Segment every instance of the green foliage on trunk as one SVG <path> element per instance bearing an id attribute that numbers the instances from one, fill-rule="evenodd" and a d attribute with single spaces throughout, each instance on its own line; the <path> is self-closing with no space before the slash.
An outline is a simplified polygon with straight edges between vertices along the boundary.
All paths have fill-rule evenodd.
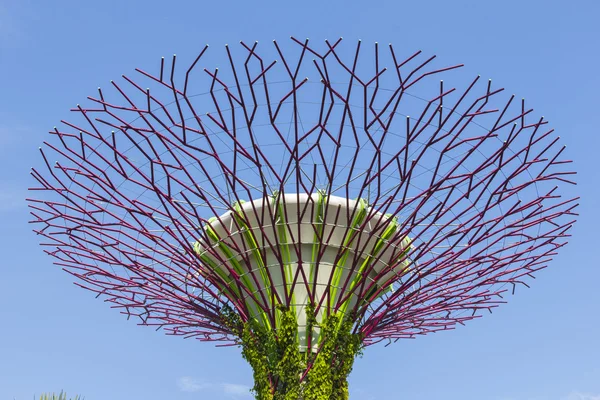
<path id="1" fill-rule="evenodd" d="M 339 400 L 345 400 L 349 398 L 347 377 L 352 370 L 354 360 L 356 356 L 361 354 L 362 342 L 360 335 L 352 334 L 353 322 L 352 318 L 344 318 L 339 314 L 333 314 L 321 324 L 321 347 L 312 366 L 308 373 L 304 394 L 304 400 L 324 400 L 328 399 Z"/>
<path id="2" fill-rule="evenodd" d="M 351 371 L 355 356 L 361 352 L 361 336 L 352 332 L 354 319 L 345 317 L 340 313 L 331 315 L 320 324 L 316 321 L 313 305 L 308 305 L 307 310 L 308 333 L 313 333 L 313 327 L 321 328 L 318 343 L 319 350 L 316 354 L 309 351 L 305 354 L 300 352 L 297 339 L 298 327 L 295 312 L 285 307 L 279 305 L 280 323 L 275 331 L 266 328 L 256 320 L 245 322 L 231 309 L 223 308 L 221 315 L 226 325 L 239 337 L 244 359 L 251 365 L 254 375 L 254 384 L 253 391 L 257 400 L 348 400 L 348 387 L 347 378 Z"/>

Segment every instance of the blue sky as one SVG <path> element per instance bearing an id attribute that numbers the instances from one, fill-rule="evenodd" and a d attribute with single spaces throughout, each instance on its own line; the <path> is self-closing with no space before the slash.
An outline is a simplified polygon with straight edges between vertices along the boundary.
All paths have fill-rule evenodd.
<path id="1" fill-rule="evenodd" d="M 597 0 L 552 1 L 379 1 L 371 3 L 354 1 L 233 1 L 225 2 L 169 1 L 66 1 L 0 0 L 0 267 L 0 398 L 23 400 L 45 391 L 65 391 L 84 394 L 88 400 L 163 399 L 248 399 L 247 387 L 251 386 L 251 371 L 235 348 L 216 348 L 209 344 L 169 337 L 129 321 L 98 299 L 72 285 L 70 276 L 51 264 L 51 260 L 43 255 L 27 223 L 26 188 L 34 184 L 28 175 L 29 168 L 39 162 L 37 149 L 49 130 L 69 114 L 67 110 L 113 78 L 139 67 L 154 66 L 159 56 L 196 53 L 206 42 L 216 46 L 240 41 L 284 39 L 291 35 L 303 38 L 376 41 L 440 56 L 447 64 L 464 63 L 473 75 L 480 74 L 524 98 L 546 117 L 561 136 L 579 174 L 577 188 L 568 188 L 569 194 L 582 196 L 579 221 L 574 229 L 572 241 L 527 290 L 519 290 L 507 305 L 465 327 L 385 347 L 372 346 L 356 364 L 350 379 L 352 399 L 539 400 L 600 400 L 600 263 L 597 258 L 600 215 L 598 160 L 600 136 L 596 122 L 599 108 L 600 4 Z"/>

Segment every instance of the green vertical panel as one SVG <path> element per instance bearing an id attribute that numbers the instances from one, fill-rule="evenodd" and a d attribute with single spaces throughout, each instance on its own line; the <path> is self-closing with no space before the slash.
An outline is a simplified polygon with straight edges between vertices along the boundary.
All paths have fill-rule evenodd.
<path id="1" fill-rule="evenodd" d="M 257 264 L 262 281 L 262 285 L 265 289 L 267 299 L 270 302 L 273 297 L 273 293 L 271 289 L 271 283 L 266 268 L 266 260 L 264 260 L 259 248 L 259 246 L 253 231 L 244 217 L 241 206 L 245 201 L 241 201 L 234 203 L 233 207 L 235 211 L 234 216 L 243 234 L 252 256 Z M 267 329 L 271 327 L 268 317 L 262 312 L 263 321 Z M 276 318 L 278 321 L 279 313 L 275 306 L 277 304 L 271 304 L 271 309 L 274 309 Z"/>
<path id="2" fill-rule="evenodd" d="M 360 281 L 364 273 L 380 251 L 388 241 L 389 238 L 393 236 L 397 229 L 398 224 L 396 218 L 393 218 L 389 223 L 387 227 L 381 235 L 377 240 L 371 252 L 363 262 L 359 268 L 355 276 L 348 287 L 348 292 L 352 291 Z M 345 313 L 349 303 L 349 299 L 347 299 L 341 306 L 339 310 L 340 312 Z"/>
<path id="3" fill-rule="evenodd" d="M 246 274 L 242 266 L 235 256 L 237 256 L 229 246 L 222 241 L 214 230 L 211 225 L 218 218 L 214 217 L 208 220 L 208 224 L 204 228 L 210 240 L 216 243 L 220 251 L 224 254 L 227 261 L 233 269 L 240 277 L 242 285 L 246 287 L 249 292 L 253 292 L 255 288 L 249 278 Z M 229 289 L 235 293 L 242 295 L 237 288 L 234 280 L 224 274 L 221 270 L 204 252 L 200 252 L 199 255 L 202 261 L 229 284 Z M 257 304 L 257 311 L 261 316 L 261 318 L 266 327 L 270 327 L 270 323 L 268 317 L 264 311 L 263 312 Z M 197 253 L 200 251 L 200 244 L 196 243 L 194 247 Z M 251 301 L 246 301 L 246 304 L 250 310 L 252 307 Z M 222 286 L 220 289 L 226 290 Z"/>
<path id="4" fill-rule="evenodd" d="M 282 202 L 277 203 L 278 192 L 273 193 L 273 209 L 277 212 L 276 216 L 277 216 L 276 220 L 278 239 L 280 251 L 283 263 L 283 267 L 285 275 L 285 282 L 290 284 L 290 286 L 285 285 L 284 290 L 287 295 L 291 297 L 290 302 L 291 302 L 290 307 L 295 316 L 295 303 L 294 288 L 291 284 L 294 278 L 292 257 L 290 247 L 290 242 L 291 238 L 288 238 L 286 215 Z"/>
<path id="5" fill-rule="evenodd" d="M 330 292 L 330 305 L 333 309 L 335 305 L 335 301 L 339 287 L 343 270 L 350 252 L 349 249 L 356 237 L 355 232 L 363 222 L 367 214 L 368 208 L 368 204 L 366 200 L 362 199 L 358 199 L 356 203 L 356 209 L 354 212 L 354 217 L 346 236 L 342 245 L 343 247 L 342 254 L 339 261 L 336 263 L 331 287 L 329 288 Z"/>
<path id="6" fill-rule="evenodd" d="M 309 279 L 309 285 L 315 282 L 316 277 L 314 276 L 315 272 L 315 266 L 317 261 L 318 255 L 320 251 L 322 242 L 325 223 L 324 218 L 324 209 L 327 198 L 324 191 L 319 190 L 316 208 L 314 215 L 314 224 L 318 232 L 314 236 L 312 251 L 312 256 L 310 268 Z"/>

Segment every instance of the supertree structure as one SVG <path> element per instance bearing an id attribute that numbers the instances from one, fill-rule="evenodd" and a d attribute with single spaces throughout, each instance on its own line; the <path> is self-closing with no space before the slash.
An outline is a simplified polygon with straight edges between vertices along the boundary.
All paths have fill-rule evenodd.
<path id="1" fill-rule="evenodd" d="M 96 293 L 125 314 L 175 335 L 239 346 L 254 372 L 254 393 L 258 399 L 347 399 L 347 379 L 355 357 L 365 346 L 450 329 L 503 303 L 503 296 L 544 267 L 566 242 L 575 217 L 576 199 L 563 199 L 556 185 L 572 182 L 561 155 L 564 148 L 542 117 L 535 117 L 525 104 L 478 77 L 467 81 L 456 66 L 437 66 L 435 57 L 403 56 L 391 46 L 344 46 L 340 40 L 317 45 L 292 38 L 290 46 L 241 44 L 214 54 L 206 47 L 183 68 L 177 58 L 162 59 L 155 74 L 136 69 L 137 80 L 125 76 L 72 110 L 74 118 L 51 131 L 52 137 L 40 150 L 48 171 L 31 170 L 41 197 L 29 200 L 36 232 L 48 239 L 43 245 L 56 262 L 76 278 L 76 284 Z"/>

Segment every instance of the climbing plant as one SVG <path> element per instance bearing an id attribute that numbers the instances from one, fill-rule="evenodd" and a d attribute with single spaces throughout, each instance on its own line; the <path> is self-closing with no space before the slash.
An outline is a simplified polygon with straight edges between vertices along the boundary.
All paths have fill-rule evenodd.
<path id="1" fill-rule="evenodd" d="M 243 356 L 253 369 L 254 379 L 254 386 L 252 390 L 257 400 L 348 400 L 348 387 L 347 378 L 351 371 L 355 356 L 361 354 L 361 335 L 353 333 L 354 319 L 335 312 L 319 323 L 315 317 L 314 306 L 311 304 L 306 307 L 308 334 L 312 336 L 316 327 L 321 331 L 314 346 L 310 346 L 317 352 L 307 351 L 303 355 L 298 344 L 298 326 L 295 312 L 284 306 L 277 306 L 280 313 L 279 325 L 273 330 L 266 329 L 258 320 L 252 319 L 245 321 L 229 307 L 225 307 L 220 311 L 224 322 L 239 339 Z"/>

